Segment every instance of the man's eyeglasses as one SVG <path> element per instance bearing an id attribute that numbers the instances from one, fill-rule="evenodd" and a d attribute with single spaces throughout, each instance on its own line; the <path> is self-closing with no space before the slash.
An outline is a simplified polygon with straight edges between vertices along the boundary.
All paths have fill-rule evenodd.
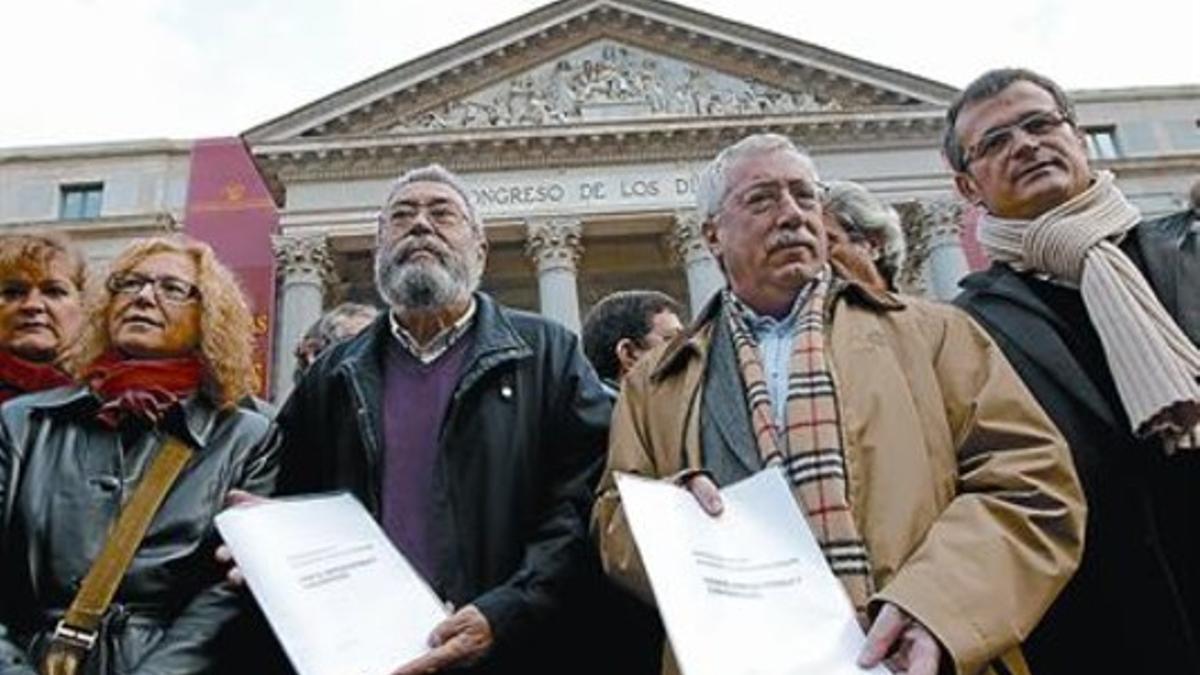
<path id="1" fill-rule="evenodd" d="M 191 302 L 200 298 L 200 290 L 196 285 L 182 279 L 172 276 L 161 276 L 155 277 L 133 273 L 111 275 L 108 279 L 106 285 L 109 291 L 115 295 L 133 296 L 139 294 L 145 286 L 152 285 L 156 296 L 163 301 L 180 304 Z"/>
<path id="2" fill-rule="evenodd" d="M 430 223 L 439 229 L 456 227 L 466 221 L 466 216 L 450 202 L 435 201 L 430 203 L 402 202 L 395 205 L 386 216 L 387 223 L 393 227 L 400 229 L 407 229 L 412 227 L 423 210 L 428 216 Z"/>
<path id="3" fill-rule="evenodd" d="M 988 130 L 974 145 L 968 148 L 964 154 L 964 168 L 976 161 L 997 156 L 1012 143 L 1015 130 L 1019 128 L 1028 135 L 1034 137 L 1043 137 L 1053 132 L 1065 123 L 1073 123 L 1071 119 L 1059 111 L 1042 111 L 1029 114 L 1015 122 Z"/>
<path id="4" fill-rule="evenodd" d="M 732 197 L 732 201 L 741 208 L 756 216 L 776 212 L 783 206 L 784 195 L 788 193 L 799 209 L 810 212 L 819 208 L 823 188 L 820 184 L 803 181 L 796 181 L 791 183 L 769 183 L 755 184 L 740 194 Z"/>

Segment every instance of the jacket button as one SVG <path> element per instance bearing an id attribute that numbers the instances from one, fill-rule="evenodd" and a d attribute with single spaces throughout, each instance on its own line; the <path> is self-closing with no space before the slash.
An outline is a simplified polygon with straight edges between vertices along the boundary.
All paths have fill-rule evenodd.
<path id="1" fill-rule="evenodd" d="M 115 492 L 120 487 L 121 482 L 117 477 L 111 476 L 100 476 L 91 479 L 91 483 L 102 492 L 109 493 Z"/>

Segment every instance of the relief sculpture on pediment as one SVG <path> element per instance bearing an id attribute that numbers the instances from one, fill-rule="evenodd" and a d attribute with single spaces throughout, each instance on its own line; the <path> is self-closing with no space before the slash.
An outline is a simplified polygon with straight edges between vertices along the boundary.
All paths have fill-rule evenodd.
<path id="1" fill-rule="evenodd" d="M 718 116 L 829 111 L 840 109 L 837 101 L 809 92 L 784 91 L 753 79 L 733 76 L 606 40 L 583 48 L 555 61 L 461 99 L 415 114 L 397 125 L 392 130 L 538 126 L 607 119 L 626 119 L 649 116 Z"/>

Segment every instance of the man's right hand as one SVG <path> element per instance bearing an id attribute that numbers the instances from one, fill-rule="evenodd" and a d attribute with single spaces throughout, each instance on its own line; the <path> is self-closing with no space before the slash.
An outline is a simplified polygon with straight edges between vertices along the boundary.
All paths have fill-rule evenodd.
<path id="1" fill-rule="evenodd" d="M 705 512 L 714 517 L 719 516 L 723 510 L 723 502 L 716 484 L 707 475 L 698 473 L 690 477 L 684 482 L 684 486 L 691 492 Z"/>
<path id="2" fill-rule="evenodd" d="M 227 581 L 234 586 L 242 586 L 246 583 L 244 577 L 237 566 L 230 548 L 226 544 L 222 544 L 216 549 L 215 556 L 216 560 L 223 566 L 228 566 L 225 576 Z M 224 502 L 226 508 L 248 507 L 269 502 L 268 498 L 257 495 L 241 490 L 233 489 L 227 493 Z"/>

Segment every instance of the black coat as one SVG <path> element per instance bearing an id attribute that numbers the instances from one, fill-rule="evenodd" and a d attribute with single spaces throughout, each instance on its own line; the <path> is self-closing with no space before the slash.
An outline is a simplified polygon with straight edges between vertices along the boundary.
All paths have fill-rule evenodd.
<path id="1" fill-rule="evenodd" d="M 0 410 L 0 675 L 33 675 L 48 633 L 69 605 L 125 500 L 163 442 L 157 430 L 130 436 L 96 425 L 91 416 L 99 401 L 84 387 L 56 389 L 13 399 Z M 195 455 L 167 494 L 119 588 L 104 625 L 104 646 L 92 654 L 108 654 L 108 663 L 91 656 L 84 672 L 97 675 L 230 673 L 236 670 L 224 658 L 235 620 L 246 607 L 248 597 L 224 584 L 224 572 L 212 557 L 217 538 L 213 523 L 228 490 L 235 488 L 269 495 L 277 467 L 275 449 L 268 438 L 269 420 L 245 409 L 219 410 L 198 394 L 167 419 L 166 426 L 195 449 Z"/>
<path id="2" fill-rule="evenodd" d="M 582 355 L 577 337 L 561 326 L 536 315 L 505 308 L 478 293 L 472 346 L 443 421 L 433 475 L 432 535 L 437 569 L 431 584 L 441 597 L 457 606 L 474 603 L 488 619 L 496 640 L 491 655 L 476 669 L 480 672 L 551 672 L 569 650 L 568 629 L 581 619 L 577 597 L 596 575 L 596 562 L 587 537 L 587 518 L 606 443 L 612 405 L 594 371 Z M 354 493 L 378 519 L 381 507 L 383 353 L 386 341 L 393 340 L 386 312 L 357 337 L 324 353 L 305 375 L 277 417 L 283 444 L 280 492 L 292 494 L 343 489 Z"/>
<path id="3" fill-rule="evenodd" d="M 1062 317 L 1059 307 L 1080 306 L 1077 291 L 1064 290 L 1000 264 L 963 279 L 964 292 L 955 300 L 990 332 L 1028 386 L 1068 440 L 1089 504 L 1084 556 L 1080 569 L 1025 645 L 1033 673 L 1134 672 L 1200 672 L 1200 451 L 1182 451 L 1168 458 L 1159 442 L 1134 438 L 1094 332 L 1084 313 Z M 1200 343 L 1200 251 L 1190 215 L 1183 214 L 1140 224 L 1121 246 L 1147 278 L 1163 305 L 1194 343 Z M 1055 297 L 1067 300 L 1052 308 Z"/>

